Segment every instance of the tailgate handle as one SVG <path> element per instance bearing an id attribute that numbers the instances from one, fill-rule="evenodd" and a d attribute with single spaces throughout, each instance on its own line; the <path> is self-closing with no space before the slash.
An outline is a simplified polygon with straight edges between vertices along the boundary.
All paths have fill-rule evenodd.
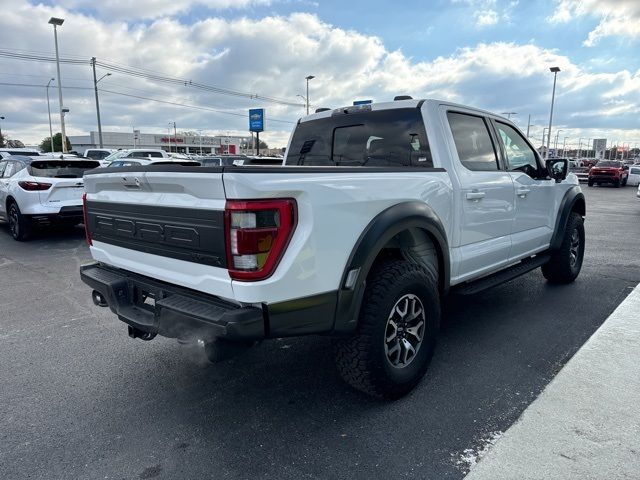
<path id="1" fill-rule="evenodd" d="M 123 186 L 127 188 L 140 188 L 140 180 L 136 177 L 135 177 L 131 180 L 130 180 L 125 177 L 123 177 Z"/>

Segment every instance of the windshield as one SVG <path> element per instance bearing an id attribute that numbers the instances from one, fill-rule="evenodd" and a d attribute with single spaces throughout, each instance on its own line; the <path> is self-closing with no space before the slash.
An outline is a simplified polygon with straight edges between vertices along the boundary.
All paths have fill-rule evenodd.
<path id="1" fill-rule="evenodd" d="M 601 161 L 596 164 L 596 167 L 612 167 L 619 168 L 621 167 L 621 163 L 617 161 Z"/>
<path id="2" fill-rule="evenodd" d="M 82 177 L 84 171 L 100 167 L 99 162 L 90 160 L 84 161 L 44 160 L 38 160 L 31 163 L 28 168 L 29 174 L 35 177 L 62 178 L 78 178 Z"/>
<path id="3" fill-rule="evenodd" d="M 356 111 L 352 113 L 339 113 L 332 116 L 300 123 L 295 129 L 287 155 L 286 165 L 325 166 L 366 166 L 371 167 L 400 166 L 432 167 L 433 164 L 420 110 L 416 108 L 397 108 L 399 109 L 372 111 Z"/>
<path id="4" fill-rule="evenodd" d="M 104 158 L 105 161 L 112 161 L 122 157 L 128 153 L 126 150 L 120 150 L 111 154 Z"/>

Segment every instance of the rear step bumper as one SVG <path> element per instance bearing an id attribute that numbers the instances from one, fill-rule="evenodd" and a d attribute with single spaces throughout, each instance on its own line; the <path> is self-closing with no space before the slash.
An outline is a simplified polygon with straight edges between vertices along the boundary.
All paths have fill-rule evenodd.
<path id="1" fill-rule="evenodd" d="M 202 294 L 154 280 L 143 276 L 93 263 L 80 267 L 80 273 L 82 281 L 101 294 L 112 311 L 124 322 L 140 331 L 173 338 L 210 340 L 217 337 L 233 340 L 257 340 L 265 337 L 265 323 L 262 309 L 254 307 L 242 307 L 210 295 Z"/>

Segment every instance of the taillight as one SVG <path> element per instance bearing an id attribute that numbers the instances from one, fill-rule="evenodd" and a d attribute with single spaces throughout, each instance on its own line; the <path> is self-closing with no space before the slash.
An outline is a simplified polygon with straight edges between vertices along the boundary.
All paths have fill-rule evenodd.
<path id="1" fill-rule="evenodd" d="M 32 181 L 21 181 L 17 183 L 21 188 L 27 191 L 39 191 L 48 190 L 52 184 L 48 183 Z"/>
<path id="2" fill-rule="evenodd" d="M 234 279 L 248 281 L 254 281 L 266 279 L 274 272 L 293 234 L 297 220 L 297 205 L 294 199 L 271 199 L 266 200 L 227 201 L 225 208 L 225 231 L 228 268 L 230 276 Z"/>
<path id="3" fill-rule="evenodd" d="M 87 199 L 86 200 L 87 194 L 88 193 L 84 192 L 82 197 L 83 205 L 83 220 L 85 231 L 87 244 L 92 247 L 92 238 L 91 233 L 88 222 Z"/>

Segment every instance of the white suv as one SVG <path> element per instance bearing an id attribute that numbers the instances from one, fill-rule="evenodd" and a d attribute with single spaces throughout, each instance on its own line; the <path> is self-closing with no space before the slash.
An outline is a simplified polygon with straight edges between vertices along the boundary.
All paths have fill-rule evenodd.
<path id="1" fill-rule="evenodd" d="M 0 161 L 0 219 L 8 220 L 10 233 L 16 241 L 26 240 L 34 227 L 55 224 L 75 225 L 83 222 L 82 205 L 82 195 L 84 191 L 83 175 L 84 171 L 98 167 L 99 163 L 93 160 L 45 158 L 21 156 L 11 156 Z"/>

